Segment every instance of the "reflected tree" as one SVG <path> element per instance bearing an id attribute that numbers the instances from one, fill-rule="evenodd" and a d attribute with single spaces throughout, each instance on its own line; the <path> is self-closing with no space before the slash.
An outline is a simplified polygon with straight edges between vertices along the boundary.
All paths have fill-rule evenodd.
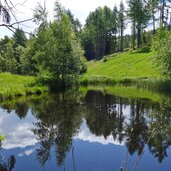
<path id="1" fill-rule="evenodd" d="M 0 105 L 1 108 L 7 110 L 8 113 L 12 113 L 10 112 L 14 110 L 17 116 L 21 119 L 25 118 L 25 117 L 27 114 L 29 107 L 30 103 L 29 105 L 29 100 L 31 99 L 27 98 L 24 98 L 20 97 L 22 98 L 18 98 L 10 100 L 6 100 L 1 102 Z"/>
<path id="2" fill-rule="evenodd" d="M 0 156 L 0 170 L 3 171 L 12 171 L 13 167 L 14 168 L 16 161 L 15 156 L 13 155 L 12 155 L 7 158 L 2 158 L 4 157 Z"/>
<path id="3" fill-rule="evenodd" d="M 25 118 L 28 112 L 28 110 L 29 108 L 27 103 L 23 101 L 24 102 L 17 102 L 15 108 L 15 112 L 18 116 L 21 120 L 22 119 Z"/>
<path id="4" fill-rule="evenodd" d="M 12 171 L 12 170 L 15 166 L 16 160 L 14 155 L 12 155 L 8 157 L 4 157 L 0 155 L 0 171 Z M 2 141 L 2 140 L 0 140 L 0 149 L 1 151 Z"/>
<path id="5" fill-rule="evenodd" d="M 39 120 L 36 124 L 35 122 L 35 128 L 33 129 L 34 135 L 35 133 L 40 144 L 40 148 L 38 149 L 37 150 L 37 157 L 39 160 L 42 166 L 44 166 L 46 162 L 49 158 L 51 154 L 51 148 L 55 148 L 56 157 L 57 165 L 61 166 L 64 162 L 66 155 L 67 152 L 69 152 L 72 146 L 72 142 L 73 136 L 75 136 L 79 128 L 82 121 L 82 112 L 80 103 L 77 97 L 72 94 L 57 94 L 59 95 L 48 96 L 44 98 L 35 106 L 33 110 L 34 114 L 38 119 Z"/>
<path id="6" fill-rule="evenodd" d="M 88 91 L 86 97 L 85 97 L 87 113 L 86 114 L 86 121 L 89 128 L 91 132 L 97 136 L 103 136 L 106 140 L 108 136 L 112 134 L 114 138 L 114 139 L 118 138 L 121 144 L 124 136 L 123 132 L 124 128 L 124 119 L 125 119 L 123 115 L 123 103 L 122 98 L 116 99 L 116 97 L 110 95 L 106 95 L 99 91 Z"/>
<path id="7" fill-rule="evenodd" d="M 130 154 L 132 155 L 136 150 L 138 153 L 138 155 L 140 155 L 144 147 L 147 140 L 148 134 L 148 129 L 147 122 L 145 118 L 144 104 L 140 101 L 135 99 L 131 101 L 130 119 L 130 123 L 127 127 L 126 130 L 127 134 L 126 145 Z"/>
<path id="8" fill-rule="evenodd" d="M 155 108 L 152 115 L 151 116 L 153 120 L 153 121 L 150 125 L 149 129 L 154 132 L 152 137 L 148 145 L 151 152 L 157 159 L 158 157 L 158 161 L 161 162 L 167 157 L 167 150 L 168 148 L 171 144 L 171 99 L 166 97 L 164 98 L 163 98 L 161 103 L 155 107 Z"/>

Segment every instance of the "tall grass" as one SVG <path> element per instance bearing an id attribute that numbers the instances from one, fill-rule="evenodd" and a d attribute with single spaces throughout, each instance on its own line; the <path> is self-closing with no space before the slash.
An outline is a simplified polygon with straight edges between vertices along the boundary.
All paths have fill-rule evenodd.
<path id="1" fill-rule="evenodd" d="M 40 94 L 42 92 L 47 91 L 47 87 L 39 85 L 37 82 L 35 77 L 27 76 L 23 76 L 15 75 L 8 73 L 0 73 L 0 99 L 13 98 L 13 97 L 26 95 L 33 94 Z"/>

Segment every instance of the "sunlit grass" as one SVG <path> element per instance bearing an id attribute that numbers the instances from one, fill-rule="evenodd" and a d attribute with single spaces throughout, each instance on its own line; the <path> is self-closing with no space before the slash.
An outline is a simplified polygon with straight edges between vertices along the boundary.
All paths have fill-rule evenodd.
<path id="1" fill-rule="evenodd" d="M 108 82 L 115 82 L 113 83 L 125 81 L 127 82 L 140 81 L 146 79 L 159 79 L 160 75 L 159 71 L 156 67 L 153 62 L 153 56 L 154 56 L 152 52 L 145 53 L 134 51 L 133 52 L 129 52 L 121 53 L 120 54 L 107 56 L 107 60 L 105 63 L 103 60 L 97 61 L 91 61 L 87 63 L 88 69 L 87 73 L 81 78 L 81 82 L 85 83 L 86 82 L 92 84 L 90 83 L 101 82 L 103 83 Z"/>
<path id="2" fill-rule="evenodd" d="M 47 87 L 39 85 L 36 83 L 36 79 L 35 77 L 27 76 L 23 76 L 15 75 L 8 73 L 0 73 L 0 98 L 12 98 L 12 97 L 25 95 L 32 94 L 40 93 L 44 91 L 47 91 Z"/>

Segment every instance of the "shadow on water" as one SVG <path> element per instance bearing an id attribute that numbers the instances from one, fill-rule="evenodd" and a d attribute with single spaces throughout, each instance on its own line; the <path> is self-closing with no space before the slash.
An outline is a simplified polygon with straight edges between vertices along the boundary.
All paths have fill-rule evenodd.
<path id="1" fill-rule="evenodd" d="M 57 166 L 63 166 L 65 169 L 65 159 L 68 152 L 72 150 L 73 165 L 75 171 L 78 163 L 75 163 L 74 153 L 73 138 L 74 137 L 79 134 L 79 129 L 84 119 L 88 128 L 92 134 L 98 137 L 103 136 L 106 140 L 109 136 L 113 136 L 113 140 L 125 145 L 130 155 L 136 154 L 140 155 L 145 147 L 146 145 L 149 149 L 149 151 L 160 163 L 167 157 L 167 150 L 171 144 L 171 129 L 170 125 L 171 121 L 171 99 L 167 97 L 163 98 L 159 104 L 146 99 L 131 99 L 110 95 L 99 91 L 89 90 L 83 98 L 81 93 L 66 93 L 51 95 L 46 95 L 31 99 L 22 99 L 1 104 L 1 108 L 5 109 L 9 112 L 13 109 L 19 118 L 24 120 L 30 108 L 32 113 L 37 120 L 34 124 L 32 131 L 36 136 L 39 144 L 39 146 L 36 150 L 36 155 L 42 167 L 44 167 L 46 163 L 51 157 L 52 150 L 54 150 L 56 162 Z M 8 167 L 13 168 L 15 165 L 15 156 L 11 156 L 7 158 L 0 157 L 0 168 Z M 151 136 L 150 141 L 149 136 Z"/>

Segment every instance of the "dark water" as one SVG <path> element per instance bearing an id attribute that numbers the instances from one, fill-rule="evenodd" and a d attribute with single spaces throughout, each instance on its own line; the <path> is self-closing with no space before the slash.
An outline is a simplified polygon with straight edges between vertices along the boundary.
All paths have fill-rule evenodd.
<path id="1" fill-rule="evenodd" d="M 119 171 L 122 166 L 126 171 L 130 171 L 134 168 L 139 171 L 171 171 L 171 99 L 164 96 L 160 103 L 155 103 L 147 99 L 131 99 L 105 94 L 99 91 L 90 90 L 86 94 L 78 93 L 69 93 L 53 95 L 44 95 L 40 97 L 26 99 L 22 98 L 15 101 L 8 101 L 1 103 L 0 116 L 0 134 L 4 136 L 5 140 L 1 142 L 0 159 L 0 171 L 9 170 L 13 168 L 14 171 L 37 171 L 41 170 L 52 171 L 56 170 L 67 171 Z"/>

